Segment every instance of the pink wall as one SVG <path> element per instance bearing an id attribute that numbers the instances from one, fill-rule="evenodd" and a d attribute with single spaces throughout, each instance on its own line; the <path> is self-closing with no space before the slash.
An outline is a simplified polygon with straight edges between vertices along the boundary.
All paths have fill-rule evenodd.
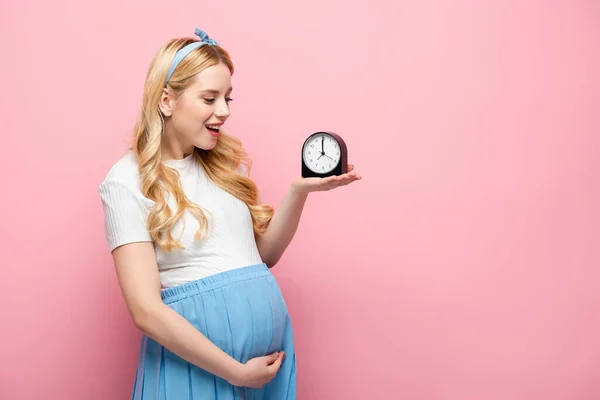
<path id="1" fill-rule="evenodd" d="M 121 154 L 138 109 L 145 70 L 156 47 L 171 36 L 188 35 L 199 25 L 231 51 L 237 66 L 231 132 L 240 136 L 255 160 L 253 172 L 266 200 L 276 206 L 299 169 L 300 146 L 307 135 L 322 128 L 342 134 L 363 180 L 351 186 L 310 197 L 296 239 L 275 271 L 285 292 L 296 328 L 300 399 L 588 400 L 600 398 L 600 243 L 599 136 L 600 6 L 591 0 L 355 2 L 314 1 L 292 2 L 97 1 L 95 6 L 72 0 L 41 2 L 11 0 L 0 5 L 2 158 L 2 238 L 0 399 L 128 399 L 139 339 L 124 307 L 104 239 L 101 204 L 96 190 L 108 168 Z"/>

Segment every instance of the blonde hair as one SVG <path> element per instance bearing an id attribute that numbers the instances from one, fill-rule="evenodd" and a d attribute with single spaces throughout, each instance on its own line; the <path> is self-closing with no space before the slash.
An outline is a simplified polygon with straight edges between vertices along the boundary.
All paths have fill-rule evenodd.
<path id="1" fill-rule="evenodd" d="M 194 41 L 190 38 L 180 38 L 171 40 L 161 47 L 155 55 L 147 72 L 140 115 L 134 129 L 133 142 L 130 147 L 137 157 L 143 195 L 156 202 L 148 217 L 148 229 L 155 244 L 168 251 L 174 248 L 184 248 L 172 235 L 171 230 L 187 209 L 198 219 L 200 227 L 195 234 L 195 239 L 202 240 L 206 235 L 208 222 L 203 210 L 187 198 L 181 186 L 178 172 L 162 163 L 161 140 L 164 127 L 163 115 L 159 108 L 159 102 L 167 74 L 177 50 Z M 240 140 L 222 131 L 215 147 L 210 150 L 195 148 L 193 156 L 204 168 L 208 176 L 217 185 L 247 204 L 252 217 L 254 233 L 262 234 L 273 216 L 273 207 L 258 204 L 258 190 L 256 185 L 250 178 L 238 173 L 238 168 L 245 166 L 249 173 L 252 162 L 243 148 Z M 206 68 L 221 63 L 227 66 L 233 75 L 234 69 L 233 64 L 227 51 L 218 46 L 205 45 L 191 51 L 180 63 L 169 80 L 168 88 L 177 95 L 187 88 L 192 82 L 194 76 Z M 167 204 L 168 194 L 174 197 L 178 209 L 174 213 Z"/>

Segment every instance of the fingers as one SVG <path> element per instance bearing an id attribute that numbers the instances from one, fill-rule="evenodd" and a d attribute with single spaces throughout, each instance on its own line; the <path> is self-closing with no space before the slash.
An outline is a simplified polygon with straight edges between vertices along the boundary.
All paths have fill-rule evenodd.
<path id="1" fill-rule="evenodd" d="M 347 173 L 337 176 L 332 176 L 327 178 L 326 185 L 332 187 L 337 187 L 347 185 L 355 181 L 363 178 L 355 172 L 352 164 L 349 168 Z"/>
<path id="2" fill-rule="evenodd" d="M 276 352 L 269 355 L 265 356 L 267 364 L 268 365 L 270 365 L 276 361 L 280 358 L 280 356 L 279 352 Z"/>
<path id="3" fill-rule="evenodd" d="M 338 176 L 339 175 L 334 175 L 324 178 L 304 178 L 298 179 L 298 186 L 303 186 L 308 192 L 315 191 L 328 191 L 338 187 L 347 185 L 355 181 L 362 179 L 362 177 L 357 173 L 353 164 L 348 164 L 347 172 Z"/>
<path id="4" fill-rule="evenodd" d="M 285 354 L 282 350 L 265 356 L 253 358 L 246 363 L 249 370 L 249 377 L 243 385 L 254 388 L 261 388 L 274 378 L 277 374 L 282 364 L 283 359 L 285 358 Z"/>
<path id="5" fill-rule="evenodd" d="M 361 176 L 357 174 L 355 170 L 355 166 L 353 164 L 349 164 L 348 166 L 347 173 L 342 176 L 347 176 L 352 178 L 356 178 L 353 180 L 357 180 L 362 178 Z"/>
<path id="6" fill-rule="evenodd" d="M 277 372 L 280 368 L 285 355 L 284 352 L 281 352 L 275 362 L 270 365 L 269 367 L 270 369 L 272 374 L 276 374 Z"/>

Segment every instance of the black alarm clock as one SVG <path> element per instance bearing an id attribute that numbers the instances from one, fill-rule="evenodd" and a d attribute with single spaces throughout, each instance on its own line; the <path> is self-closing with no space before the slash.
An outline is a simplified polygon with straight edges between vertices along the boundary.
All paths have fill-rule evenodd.
<path id="1" fill-rule="evenodd" d="M 338 176 L 348 172 L 348 166 L 347 162 L 348 158 L 347 151 L 347 147 L 344 141 L 338 134 L 331 132 L 316 132 L 309 136 L 305 141 L 302 147 L 301 161 L 302 165 L 302 177 L 326 177 L 335 175 Z"/>

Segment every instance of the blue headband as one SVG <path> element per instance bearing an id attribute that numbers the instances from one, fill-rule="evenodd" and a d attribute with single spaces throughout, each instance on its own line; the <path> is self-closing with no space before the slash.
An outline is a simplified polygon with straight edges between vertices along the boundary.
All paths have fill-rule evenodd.
<path id="1" fill-rule="evenodd" d="M 198 28 L 196 28 L 194 33 L 202 40 L 191 43 L 179 50 L 177 52 L 167 75 L 164 86 L 166 86 L 173 73 L 175 69 L 182 60 L 193 50 L 202 46 L 206 44 L 218 46 L 218 43 L 214 40 L 210 38 L 206 32 Z"/>

